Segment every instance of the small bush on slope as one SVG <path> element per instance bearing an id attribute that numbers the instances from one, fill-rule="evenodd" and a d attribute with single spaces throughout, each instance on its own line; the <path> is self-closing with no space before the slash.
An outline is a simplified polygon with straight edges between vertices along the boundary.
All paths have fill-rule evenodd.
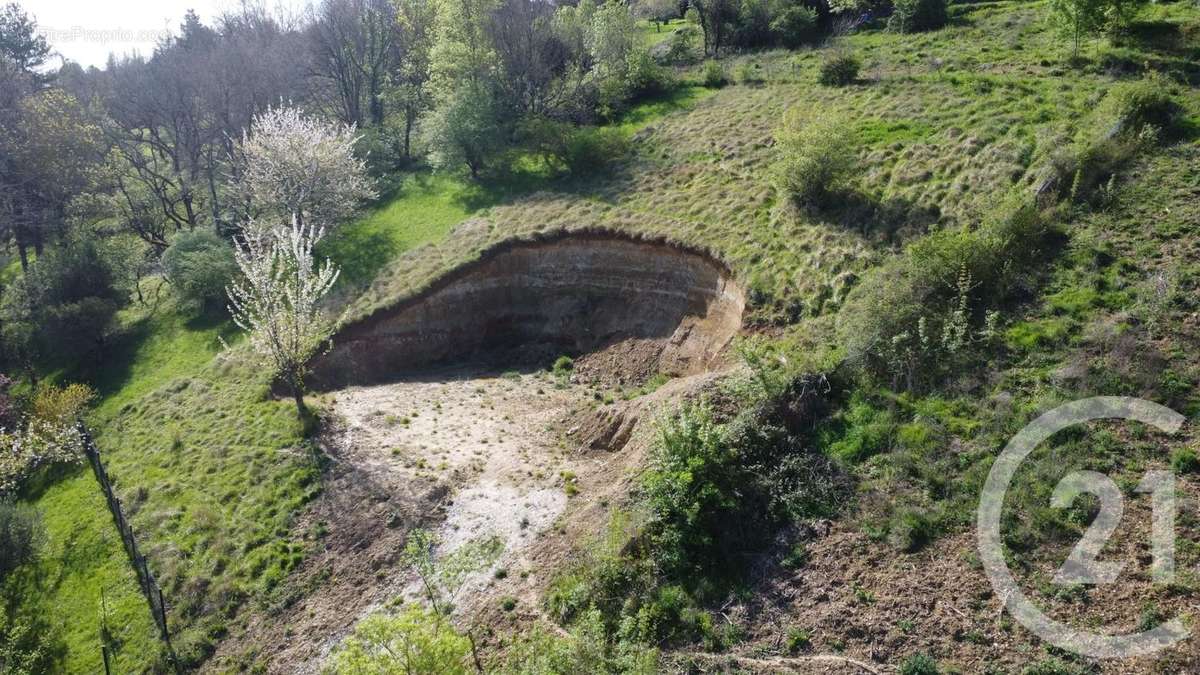
<path id="1" fill-rule="evenodd" d="M 0 502 L 0 577 L 32 560 L 37 556 L 45 536 L 40 515 L 35 509 L 26 505 L 4 502 Z"/>
<path id="2" fill-rule="evenodd" d="M 945 25 L 947 18 L 947 0 L 897 0 L 894 5 L 894 11 L 888 21 L 888 28 L 900 33 L 911 33 L 938 29 Z"/>
<path id="3" fill-rule="evenodd" d="M 840 48 L 836 48 L 827 52 L 821 63 L 818 78 L 820 84 L 828 86 L 843 86 L 851 84 L 856 80 L 861 67 L 861 62 L 857 55 L 851 51 Z"/>
<path id="4" fill-rule="evenodd" d="M 780 193 L 803 205 L 819 206 L 827 202 L 831 196 L 845 188 L 858 165 L 856 140 L 850 127 L 845 121 L 829 112 L 821 110 L 807 111 L 794 109 L 786 112 L 782 125 L 776 133 L 776 147 L 780 157 L 773 168 L 775 184 Z"/>
<path id="5" fill-rule="evenodd" d="M 606 631 L 602 613 L 594 608 L 583 613 L 568 635 L 557 635 L 538 628 L 518 642 L 501 672 L 516 675 L 564 675 L 576 673 L 604 674 L 649 675 L 658 672 L 657 650 L 627 642 L 610 643 L 606 638 Z"/>
<path id="6" fill-rule="evenodd" d="M 209 230 L 194 230 L 180 235 L 164 252 L 162 259 L 164 273 L 181 299 L 204 312 L 224 307 L 226 302 L 226 288 L 237 272 L 232 246 Z"/>
<path id="7" fill-rule="evenodd" d="M 336 649 L 324 671 L 328 675 L 353 675 L 361 673 L 376 673 L 465 675 L 473 670 L 470 666 L 470 643 L 466 637 L 457 633 L 446 616 L 415 606 L 409 606 L 396 613 L 376 613 L 359 622 L 350 638 Z"/>
<path id="8" fill-rule="evenodd" d="M 1034 206 L 1018 202 L 975 229 L 950 229 L 932 233 L 912 244 L 902 256 L 876 270 L 852 293 L 839 317 L 838 330 L 850 360 L 894 388 L 919 389 L 955 371 L 974 343 L 989 339 L 995 328 L 995 309 L 1030 288 L 1036 261 L 1049 242 L 1051 229 Z"/>

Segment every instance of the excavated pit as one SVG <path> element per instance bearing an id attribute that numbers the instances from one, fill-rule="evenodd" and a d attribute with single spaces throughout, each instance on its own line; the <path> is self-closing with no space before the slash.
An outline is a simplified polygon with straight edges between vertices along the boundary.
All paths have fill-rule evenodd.
<path id="1" fill-rule="evenodd" d="M 609 232 L 576 232 L 551 235 L 538 240 L 505 242 L 485 251 L 478 260 L 455 270 L 412 298 L 347 327 L 335 337 L 333 349 L 313 361 L 310 385 L 320 390 L 394 381 L 447 365 L 475 364 L 486 367 L 540 366 L 561 353 L 575 356 L 608 350 L 607 365 L 619 374 L 626 369 L 631 380 L 651 371 L 683 376 L 706 370 L 739 330 L 745 303 L 744 294 L 723 264 L 703 253 L 660 240 L 643 240 Z"/>

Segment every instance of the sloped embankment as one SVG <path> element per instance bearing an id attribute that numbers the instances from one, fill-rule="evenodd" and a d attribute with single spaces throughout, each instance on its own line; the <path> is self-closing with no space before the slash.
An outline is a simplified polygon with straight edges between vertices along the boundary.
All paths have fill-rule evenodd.
<path id="1" fill-rule="evenodd" d="M 608 231 L 561 232 L 537 240 L 505 242 L 483 252 L 480 259 L 442 277 L 425 290 L 391 308 L 345 327 L 335 338 L 333 350 L 314 360 L 311 385 L 326 390 L 357 384 L 381 383 L 440 364 L 470 362 L 498 366 L 543 364 L 557 355 L 613 350 L 613 368 L 637 370 L 633 375 L 655 372 L 683 375 L 704 371 L 738 331 L 745 304 L 744 295 L 724 265 L 708 255 L 661 240 L 639 239 Z"/>

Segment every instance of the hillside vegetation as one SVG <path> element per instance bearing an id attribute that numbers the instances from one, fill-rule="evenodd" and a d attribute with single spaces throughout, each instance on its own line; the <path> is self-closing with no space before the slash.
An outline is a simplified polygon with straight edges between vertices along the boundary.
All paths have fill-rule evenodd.
<path id="1" fill-rule="evenodd" d="M 721 51 L 718 58 L 664 66 L 677 82 L 626 102 L 585 128 L 615 135 L 624 149 L 598 170 L 568 171 L 533 143 L 504 150 L 474 179 L 475 167 L 401 163 L 377 171 L 380 196 L 316 248 L 343 270 L 325 307 L 346 326 L 397 305 L 498 242 L 565 231 L 603 229 L 679 243 L 724 261 L 747 295 L 745 329 L 729 353 L 730 371 L 667 408 L 646 462 L 628 475 L 630 491 L 602 507 L 617 542 L 568 541 L 562 569 L 537 569 L 541 605 L 487 612 L 482 632 L 420 634 L 468 672 L 478 644 L 489 672 L 691 672 L 813 667 L 806 656 L 837 655 L 907 672 L 1081 672 L 1182 672 L 1200 667 L 1194 643 L 1124 665 L 1072 657 L 1006 619 L 978 564 L 973 529 L 979 492 L 997 453 L 1016 430 L 1056 404 L 1090 395 L 1137 395 L 1170 406 L 1190 418 L 1180 439 L 1106 422 L 1058 439 L 1021 470 L 1004 536 L 1014 567 L 1055 616 L 1087 626 L 1090 610 L 1126 631 L 1181 613 L 1194 617 L 1200 559 L 1197 445 L 1200 246 L 1200 10 L 1188 3 L 1149 4 L 1124 34 L 1085 41 L 1077 53 L 1053 22 L 1050 1 L 951 2 L 944 28 L 903 33 L 880 18 L 795 49 L 772 46 Z M 253 648 L 212 654 L 315 593 L 313 578 L 295 573 L 324 544 L 322 526 L 304 515 L 326 488 L 330 463 L 311 427 L 278 392 L 234 323 L 221 312 L 199 312 L 153 269 L 136 283 L 142 299 L 116 311 L 102 350 L 78 360 L 56 355 L 7 362 L 14 377 L 25 364 L 50 383 L 88 382 L 97 396 L 86 418 L 169 605 L 173 651 L 185 668 L 237 673 L 269 668 L 271 655 Z M 167 657 L 91 469 L 78 463 L 39 473 L 14 495 L 40 513 L 46 545 L 36 559 L 3 576 L 2 646 L 29 644 L 13 626 L 44 635 L 44 672 L 103 673 L 100 644 L 109 646 L 115 672 L 166 672 Z M 1068 469 L 1102 469 L 1130 494 L 1147 469 L 1172 467 L 1188 499 L 1178 513 L 1177 582 L 1153 586 L 1141 560 L 1122 589 L 1055 586 L 1049 578 L 1094 516 L 1094 504 L 1052 510 L 1049 493 Z M 441 624 L 440 609 L 409 606 L 380 628 L 411 636 Z M 668 378 L 654 383 L 595 384 L 596 410 L 648 394 Z M 830 60 L 850 53 L 861 65 L 845 85 L 820 83 Z M 1140 555 L 1146 527 L 1120 529 L 1109 550 Z M 803 195 L 786 172 L 842 165 Z M 640 23 L 638 40 L 657 46 L 688 25 L 677 18 L 660 30 Z M 308 398 L 320 418 L 336 393 Z M 1141 496 L 1128 511 L 1148 515 L 1149 496 Z M 0 648 L 0 670 L 21 668 Z M 714 87 L 713 67 L 730 80 Z"/>

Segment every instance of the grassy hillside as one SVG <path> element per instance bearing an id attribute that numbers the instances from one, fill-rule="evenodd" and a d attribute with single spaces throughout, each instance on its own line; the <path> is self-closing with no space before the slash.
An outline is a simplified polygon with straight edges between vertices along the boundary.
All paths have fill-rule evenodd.
<path id="1" fill-rule="evenodd" d="M 581 181 L 551 180 L 534 171 L 515 171 L 511 181 L 481 186 L 455 176 L 416 174 L 405 179 L 385 203 L 331 236 L 323 250 L 345 268 L 342 291 L 350 317 L 364 316 L 403 298 L 497 241 L 555 230 L 598 226 L 670 238 L 709 250 L 728 263 L 750 293 L 749 324 L 772 335 L 797 336 L 837 353 L 832 323 L 863 276 L 927 233 L 976 225 L 1012 190 L 1032 192 L 1054 153 L 1091 129 L 1093 112 L 1111 85 L 1150 66 L 1170 72 L 1188 116 L 1183 133 L 1121 171 L 1106 205 L 1068 209 L 1055 225 L 1066 235 L 1037 292 L 1005 311 L 1002 348 L 990 362 L 931 392 L 903 395 L 864 386 L 852 391 L 827 426 L 825 440 L 860 476 L 859 508 L 849 520 L 872 541 L 936 540 L 967 528 L 989 459 L 1012 426 L 1055 401 L 1089 392 L 1144 394 L 1192 414 L 1200 408 L 1193 391 L 1200 373 L 1193 300 L 1200 201 L 1199 101 L 1195 47 L 1137 42 L 1090 45 L 1083 63 L 1066 66 L 1067 44 L 1046 24 L 1046 2 L 998 1 L 953 6 L 951 25 L 933 33 L 905 36 L 872 29 L 845 38 L 865 61 L 861 81 L 843 88 L 816 84 L 822 51 L 768 52 L 725 59 L 732 74 L 744 63 L 757 63 L 766 80 L 706 90 L 692 83 L 670 97 L 635 108 L 619 123 L 634 138 L 634 152 L 609 174 Z M 123 315 L 124 337 L 100 366 L 87 372 L 102 396 L 91 422 L 171 607 L 176 649 L 187 664 L 200 663 L 223 636 L 240 629 L 239 609 L 248 602 L 267 609 L 293 602 L 304 593 L 287 576 L 321 535 L 292 529 L 297 514 L 321 489 L 321 472 L 287 401 L 274 400 L 262 375 L 246 363 L 230 323 L 188 318 L 166 298 L 156 309 L 137 307 Z M 31 497 L 46 516 L 51 545 L 35 577 L 5 582 L 27 584 L 47 622 L 62 626 L 65 672 L 98 672 L 100 589 L 117 644 L 117 673 L 152 669 L 159 658 L 152 625 L 92 476 L 80 470 Z M 773 133 L 784 111 L 796 107 L 834 111 L 862 142 L 862 166 L 851 197 L 822 212 L 805 212 L 783 202 L 772 188 Z M 1148 335 L 1157 369 L 1140 369 L 1115 347 L 1126 330 Z M 1153 6 L 1154 19 L 1178 24 L 1194 38 L 1200 13 L 1188 4 Z M 1167 301 L 1154 294 L 1156 273 L 1167 272 L 1173 285 Z M 1180 566 L 1197 562 L 1194 545 L 1181 555 Z M 1145 464 L 1163 460 L 1147 447 Z M 219 337 L 236 344 L 224 352 Z"/>

